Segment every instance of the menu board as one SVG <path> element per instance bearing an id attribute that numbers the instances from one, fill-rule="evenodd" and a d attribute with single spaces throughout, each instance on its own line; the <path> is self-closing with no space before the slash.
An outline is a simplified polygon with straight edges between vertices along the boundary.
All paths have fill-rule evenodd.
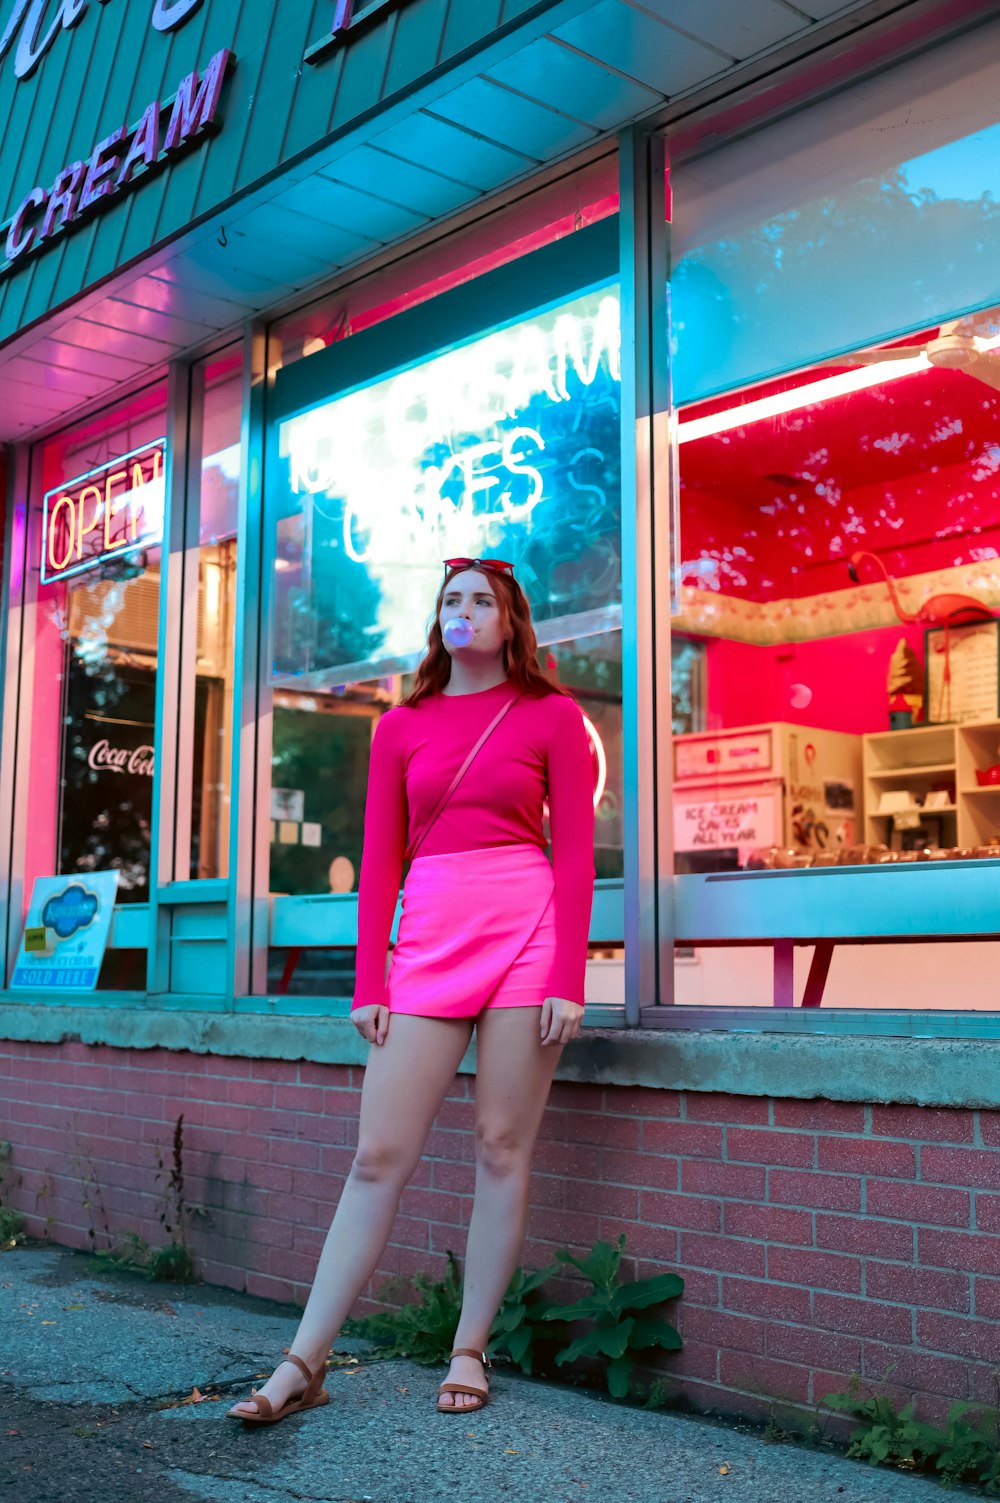
<path id="1" fill-rule="evenodd" d="M 927 712 L 927 723 L 964 722 L 996 719 L 1000 711 L 1000 620 L 963 627 L 930 629 L 925 632 Z"/>

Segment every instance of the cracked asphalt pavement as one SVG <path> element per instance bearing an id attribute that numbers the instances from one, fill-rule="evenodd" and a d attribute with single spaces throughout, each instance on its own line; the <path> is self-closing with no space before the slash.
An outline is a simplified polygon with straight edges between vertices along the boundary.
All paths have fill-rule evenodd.
<path id="1" fill-rule="evenodd" d="M 872 1470 L 828 1450 L 768 1444 L 759 1435 L 697 1419 L 622 1407 L 581 1389 L 523 1379 L 501 1368 L 495 1376 L 494 1400 L 485 1411 L 464 1419 L 434 1413 L 434 1389 L 442 1374 L 402 1361 L 366 1363 L 363 1344 L 351 1348 L 357 1360 L 329 1370 L 330 1405 L 274 1427 L 247 1428 L 225 1417 L 225 1408 L 271 1368 L 295 1327 L 295 1310 L 208 1286 L 152 1285 L 140 1277 L 105 1270 L 84 1254 L 35 1244 L 0 1253 L 0 1497 L 27 1503 L 426 1503 L 509 1497 L 523 1503 L 722 1503 L 941 1503 L 942 1491 L 934 1481 Z"/>

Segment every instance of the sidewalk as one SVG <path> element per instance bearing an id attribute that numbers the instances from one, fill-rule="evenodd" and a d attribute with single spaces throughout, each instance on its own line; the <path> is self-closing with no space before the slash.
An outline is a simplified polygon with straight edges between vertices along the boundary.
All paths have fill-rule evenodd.
<path id="1" fill-rule="evenodd" d="M 621 1407 L 571 1387 L 528 1381 L 500 1368 L 490 1408 L 466 1421 L 436 1415 L 432 1396 L 442 1374 L 399 1360 L 330 1371 L 328 1408 L 269 1428 L 248 1431 L 224 1417 L 224 1408 L 270 1366 L 293 1332 L 294 1311 L 208 1286 L 150 1285 L 138 1277 L 95 1271 L 93 1259 L 66 1250 L 32 1245 L 0 1254 L 0 1495 L 26 1503 L 334 1503 L 433 1503 L 478 1503 L 506 1497 L 525 1503 L 717 1503 L 944 1503 L 945 1495 L 935 1482 L 875 1471 L 826 1452 L 781 1446 L 703 1421 Z M 159 1408 L 190 1393 L 220 1386 L 226 1399 Z"/>

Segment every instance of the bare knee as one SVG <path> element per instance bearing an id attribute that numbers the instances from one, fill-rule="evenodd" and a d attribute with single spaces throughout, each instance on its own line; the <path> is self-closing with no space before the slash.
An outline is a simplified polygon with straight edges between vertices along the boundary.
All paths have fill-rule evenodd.
<path id="1" fill-rule="evenodd" d="M 526 1173 L 529 1169 L 532 1144 L 525 1140 L 522 1130 L 515 1126 L 496 1126 L 486 1123 L 479 1123 L 476 1130 L 476 1144 L 477 1164 L 482 1171 L 494 1178 L 505 1178 Z"/>
<path id="2" fill-rule="evenodd" d="M 364 1183 L 402 1186 L 409 1178 L 415 1166 L 411 1150 L 391 1140 L 376 1138 L 362 1138 L 358 1145 L 352 1167 L 351 1174 L 354 1179 Z"/>

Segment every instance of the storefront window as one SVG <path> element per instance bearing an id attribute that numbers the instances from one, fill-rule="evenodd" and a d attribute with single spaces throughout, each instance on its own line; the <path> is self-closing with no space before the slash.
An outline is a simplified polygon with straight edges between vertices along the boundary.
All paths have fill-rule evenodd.
<path id="1" fill-rule="evenodd" d="M 23 867 L 25 906 L 35 877 L 116 869 L 119 873 L 118 904 L 143 903 L 148 897 L 154 766 L 154 732 L 166 421 L 165 386 L 160 383 L 103 417 L 44 442 L 32 455 L 26 594 L 25 681 L 21 715 L 29 733 L 18 738 L 17 797 L 31 813 L 25 824 Z M 109 952 L 101 985 L 144 985 L 144 971 L 129 954 Z"/>
<path id="2" fill-rule="evenodd" d="M 188 536 L 198 540 L 191 552 L 191 575 L 185 579 L 186 622 L 195 623 L 194 633 L 185 632 L 183 647 L 183 696 L 179 768 L 178 827 L 182 825 L 183 811 L 190 806 L 190 830 L 183 835 L 190 852 L 186 867 L 182 853 L 177 876 L 196 878 L 224 877 L 228 874 L 237 524 L 241 453 L 242 353 L 239 349 L 196 367 L 192 399 L 195 418 L 191 428 L 201 435 L 195 494 L 188 501 L 197 511 L 189 520 Z"/>
<path id="3" fill-rule="evenodd" d="M 674 176 L 681 257 L 673 283 L 678 409 L 680 611 L 675 632 L 703 650 L 704 723 L 675 736 L 673 763 L 675 868 L 682 880 L 706 882 L 695 904 L 709 939 L 728 890 L 717 875 L 801 871 L 801 884 L 740 884 L 757 935 L 781 938 L 783 911 L 808 912 L 811 871 L 916 864 L 952 872 L 1000 855 L 1000 507 L 1000 322 L 993 253 L 1000 231 L 995 202 L 995 107 L 945 54 L 936 85 L 912 111 L 920 87 L 889 75 L 868 97 L 862 126 L 847 95 Z M 821 1002 L 824 1007 L 994 1007 L 995 945 L 840 947 Z M 771 952 L 704 948 L 677 975 L 681 1002 L 772 1002 Z M 886 913 L 886 936 L 940 934 L 944 915 L 922 915 L 918 871 L 906 914 Z M 842 934 L 856 933 L 858 904 L 870 914 L 886 884 L 838 885 Z M 872 124 L 896 116 L 901 133 L 889 139 Z M 780 152 L 780 132 L 793 132 L 797 156 Z M 946 118 L 929 106 L 947 96 L 956 104 Z M 950 245 L 947 277 L 937 249 Z M 863 130 L 867 147 L 847 152 Z M 964 985 L 954 985 L 959 954 Z"/>
<path id="4" fill-rule="evenodd" d="M 378 717 L 405 695 L 426 641 L 428 615 L 440 583 L 443 558 L 455 554 L 509 557 L 532 605 L 542 661 L 576 695 L 588 719 L 593 751 L 599 877 L 622 876 L 620 454 L 619 305 L 614 287 L 589 292 L 315 406 L 280 425 L 273 615 L 272 893 L 352 892 L 359 872 L 369 745 Z"/>

